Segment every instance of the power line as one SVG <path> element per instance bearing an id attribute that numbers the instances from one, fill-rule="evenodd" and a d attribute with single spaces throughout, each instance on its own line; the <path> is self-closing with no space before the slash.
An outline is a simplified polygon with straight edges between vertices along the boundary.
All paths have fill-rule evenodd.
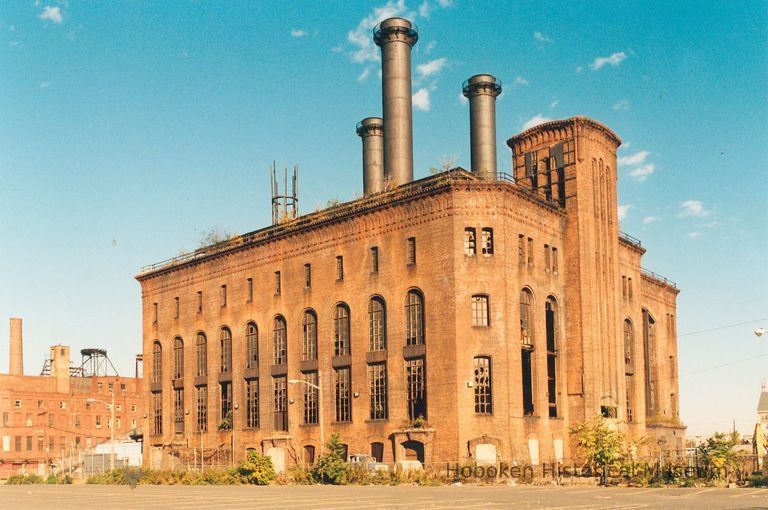
<path id="1" fill-rule="evenodd" d="M 768 321 L 768 318 L 761 318 L 757 319 L 728 325 L 707 329 L 695 331 L 678 335 L 678 338 L 685 336 L 687 336 L 710 332 L 722 330 L 740 326 L 754 323 L 764 321 Z"/>

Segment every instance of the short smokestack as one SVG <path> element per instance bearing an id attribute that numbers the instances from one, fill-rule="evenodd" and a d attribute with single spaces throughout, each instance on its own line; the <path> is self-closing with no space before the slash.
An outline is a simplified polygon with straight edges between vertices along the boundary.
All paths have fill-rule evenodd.
<path id="1" fill-rule="evenodd" d="M 407 19 L 397 17 L 384 20 L 374 30 L 374 42 L 381 48 L 382 66 L 383 129 L 384 135 L 384 177 L 388 186 L 394 187 L 413 181 L 412 95 L 411 70 L 411 51 L 418 39 L 417 27 Z"/>
<path id="2" fill-rule="evenodd" d="M 9 370 L 9 375 L 23 375 L 23 353 L 22 320 L 21 318 L 10 318 L 10 347 Z"/>
<path id="3" fill-rule="evenodd" d="M 496 140 L 496 117 L 495 108 L 496 98 L 502 91 L 501 81 L 488 74 L 478 74 L 465 81 L 463 85 L 463 95 L 469 99 L 470 121 L 471 171 L 483 179 L 495 179 L 497 171 Z"/>
<path id="4" fill-rule="evenodd" d="M 363 162 L 363 189 L 365 197 L 366 196 L 384 191 L 384 162 L 383 122 L 381 118 L 375 117 L 369 117 L 358 123 L 356 128 L 357 134 L 362 140 Z"/>

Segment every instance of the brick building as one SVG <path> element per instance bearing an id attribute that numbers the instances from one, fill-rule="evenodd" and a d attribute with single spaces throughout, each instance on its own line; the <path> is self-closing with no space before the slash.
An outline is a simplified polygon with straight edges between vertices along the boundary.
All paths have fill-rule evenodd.
<path id="1" fill-rule="evenodd" d="M 96 359 L 105 351 L 88 349 L 82 365 L 71 364 L 70 347 L 65 345 L 51 345 L 49 359 L 45 361 L 40 375 L 24 375 L 22 355 L 21 319 L 11 319 L 10 374 L 0 374 L 0 479 L 19 472 L 47 474 L 51 467 L 76 456 L 84 450 L 109 440 L 113 424 L 116 437 L 128 435 L 140 427 L 144 413 L 144 401 L 141 389 L 141 379 L 134 377 L 107 376 L 102 370 L 93 370 Z M 111 407 L 113 391 L 115 400 L 115 424 L 111 422 Z"/>
<path id="2" fill-rule="evenodd" d="M 492 75 L 476 75 L 465 82 L 463 92 L 469 98 L 472 171 L 459 168 L 414 181 L 411 155 L 410 50 L 419 37 L 409 21 L 394 17 L 379 24 L 373 37 L 382 50 L 383 118 L 368 118 L 357 125 L 363 144 L 364 197 L 301 217 L 276 217 L 274 225 L 145 269 L 136 277 L 142 286 L 143 354 L 147 361 L 145 463 L 157 468 L 223 452 L 239 460 L 251 448 L 268 453 L 277 465 L 312 462 L 331 433 L 338 433 L 349 453 L 365 453 L 385 462 L 512 461 L 535 464 L 574 457 L 568 428 L 601 413 L 632 436 L 651 435 L 671 450 L 681 450 L 684 430 L 678 415 L 675 284 L 640 267 L 644 250 L 639 241 L 618 231 L 616 150 L 622 141 L 609 128 L 584 116 L 547 122 L 509 138 L 514 175 L 496 172 L 495 100 L 502 86 Z"/>

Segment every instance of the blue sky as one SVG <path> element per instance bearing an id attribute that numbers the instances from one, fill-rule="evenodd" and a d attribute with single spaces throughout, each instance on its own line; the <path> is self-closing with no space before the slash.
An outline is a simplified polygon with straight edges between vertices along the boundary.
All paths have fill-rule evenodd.
<path id="1" fill-rule="evenodd" d="M 768 323 L 768 100 L 768 2 L 637 2 L 469 2 L 461 0 L 390 2 L 142 2 L 8 1 L 0 5 L 0 298 L 0 370 L 7 370 L 8 316 L 24 317 L 26 370 L 37 373 L 51 343 L 106 347 L 120 371 L 131 374 L 134 354 L 140 349 L 140 288 L 133 278 L 140 266 L 195 248 L 201 232 L 214 226 L 242 234 L 270 223 L 268 166 L 272 160 L 300 165 L 300 210 L 307 213 L 332 198 L 351 199 L 362 189 L 360 146 L 354 128 L 357 120 L 381 113 L 379 67 L 369 28 L 387 15 L 400 14 L 416 19 L 421 37 L 414 50 L 414 149 L 416 178 L 447 160 L 469 168 L 468 111 L 460 96 L 461 81 L 481 71 L 497 75 L 505 84 L 498 106 L 499 167 L 508 170 L 512 160 L 503 140 L 538 120 L 584 114 L 607 124 L 621 136 L 619 192 L 623 230 L 641 239 L 648 249 L 643 265 L 676 281 L 682 289 L 678 302 L 679 334 L 749 322 L 740 326 L 679 337 L 681 410 L 692 434 L 727 428 L 752 429 L 761 379 L 768 376 L 768 339 L 758 340 L 751 331 Z"/>

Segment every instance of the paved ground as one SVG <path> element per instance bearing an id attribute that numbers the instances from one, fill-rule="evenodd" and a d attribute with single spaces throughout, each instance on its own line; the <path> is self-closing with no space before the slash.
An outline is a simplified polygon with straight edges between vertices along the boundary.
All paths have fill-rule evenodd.
<path id="1" fill-rule="evenodd" d="M 118 486 L 62 486 L 31 485 L 27 486 L 0 486 L 0 510 L 48 508 L 52 510 L 87 509 L 108 510 L 112 509 L 167 510 L 177 508 L 207 510 L 263 509 L 268 508 L 291 509 L 301 508 L 318 509 L 405 509 L 416 508 L 439 509 L 495 508 L 578 509 L 693 509 L 768 508 L 768 489 L 711 489 L 704 488 L 672 489 L 605 488 L 583 487 L 482 487 L 478 486 L 420 487 L 368 487 L 296 486 L 245 487 L 239 486 L 140 486 L 135 489 Z"/>

